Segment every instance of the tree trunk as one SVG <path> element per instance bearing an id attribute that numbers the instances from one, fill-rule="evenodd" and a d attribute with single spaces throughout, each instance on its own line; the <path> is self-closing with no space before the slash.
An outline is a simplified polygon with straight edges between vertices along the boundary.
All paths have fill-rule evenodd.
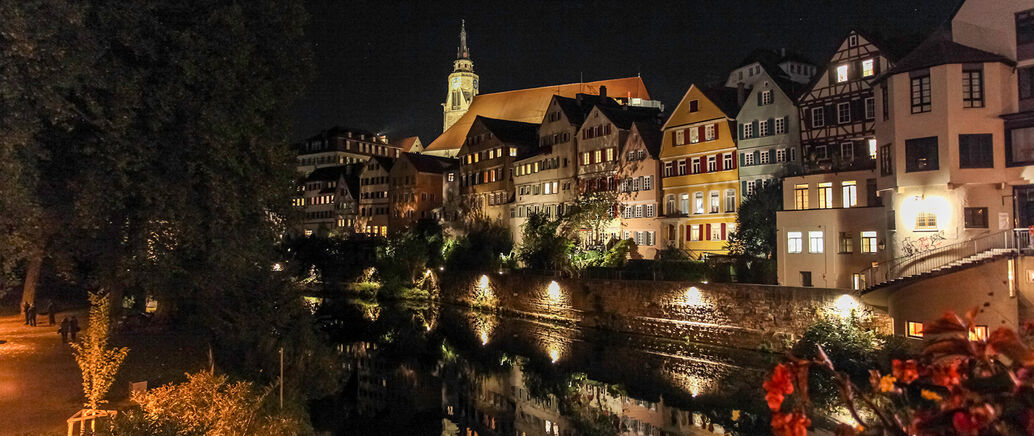
<path id="1" fill-rule="evenodd" d="M 24 313 L 25 304 L 35 305 L 36 291 L 44 258 L 44 254 L 42 250 L 36 250 L 29 258 L 24 280 L 23 291 L 20 307 Z"/>

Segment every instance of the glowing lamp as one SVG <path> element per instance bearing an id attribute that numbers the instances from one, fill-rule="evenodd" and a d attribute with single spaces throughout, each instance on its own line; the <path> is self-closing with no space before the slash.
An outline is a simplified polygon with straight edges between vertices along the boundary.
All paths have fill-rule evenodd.
<path id="1" fill-rule="evenodd" d="M 283 269 L 283 267 L 281 263 L 274 263 L 272 267 L 272 270 L 275 271 L 282 271 Z"/>
<path id="2" fill-rule="evenodd" d="M 550 299 L 555 301 L 559 300 L 561 295 L 560 292 L 560 287 L 558 283 L 554 280 L 550 282 L 547 288 L 547 294 Z"/>
<path id="3" fill-rule="evenodd" d="M 488 335 L 487 331 L 481 331 L 480 333 L 480 337 L 482 345 L 487 345 L 488 341 Z"/>
<path id="4" fill-rule="evenodd" d="M 559 350 L 556 348 L 551 347 L 549 350 L 549 355 L 552 363 L 556 363 L 559 359 L 560 353 L 559 355 Z"/>
<path id="5" fill-rule="evenodd" d="M 840 316 L 845 318 L 850 316 L 851 312 L 859 308 L 859 303 L 855 298 L 847 294 L 844 294 L 837 299 L 834 305 L 835 310 Z"/>
<path id="6" fill-rule="evenodd" d="M 703 300 L 701 291 L 696 287 L 694 286 L 685 291 L 684 298 L 685 304 L 692 306 L 698 306 L 703 304 Z"/>
<path id="7" fill-rule="evenodd" d="M 489 280 L 487 276 L 483 274 L 478 281 L 477 285 L 478 285 L 479 289 L 483 290 L 488 288 L 489 284 Z"/>

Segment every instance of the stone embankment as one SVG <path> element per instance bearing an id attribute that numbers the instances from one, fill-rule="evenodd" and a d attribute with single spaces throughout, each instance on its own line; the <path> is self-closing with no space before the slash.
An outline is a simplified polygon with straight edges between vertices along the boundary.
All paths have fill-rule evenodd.
<path id="1" fill-rule="evenodd" d="M 794 341 L 808 326 L 825 317 L 857 316 L 877 330 L 884 332 L 890 331 L 890 319 L 880 312 L 861 303 L 843 290 L 747 284 L 726 284 L 661 281 L 595 280 L 567 279 L 512 272 L 501 274 L 471 274 L 443 276 L 439 282 L 441 287 L 440 297 L 443 302 L 478 307 L 530 317 L 564 322 L 583 327 L 654 336 L 729 347 L 752 349 L 767 347 L 777 350 Z"/>

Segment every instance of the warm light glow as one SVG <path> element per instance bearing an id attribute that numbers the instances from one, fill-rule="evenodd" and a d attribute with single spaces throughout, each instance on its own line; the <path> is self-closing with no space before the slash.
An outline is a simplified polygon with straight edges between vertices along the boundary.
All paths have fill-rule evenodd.
<path id="1" fill-rule="evenodd" d="M 561 297 L 559 284 L 554 280 L 549 283 L 547 290 L 549 298 L 554 301 L 558 301 Z"/>
<path id="2" fill-rule="evenodd" d="M 489 281 L 488 276 L 483 274 L 480 278 L 477 284 L 479 289 L 483 290 L 487 289 L 489 285 Z"/>
<path id="3" fill-rule="evenodd" d="M 838 315 L 845 318 L 850 316 L 853 311 L 859 309 L 859 303 L 855 298 L 845 293 L 836 300 L 834 307 Z"/>
<path id="4" fill-rule="evenodd" d="M 488 341 L 488 332 L 484 330 L 480 332 L 480 337 L 482 345 L 487 345 Z"/>
<path id="5" fill-rule="evenodd" d="M 932 213 L 936 218 L 937 229 L 942 229 L 949 225 L 947 221 L 950 216 L 951 206 L 946 198 L 939 196 L 928 195 L 924 196 L 914 195 L 904 199 L 902 203 L 902 218 L 906 226 L 915 231 L 916 219 L 920 213 Z"/>
<path id="6" fill-rule="evenodd" d="M 560 355 L 559 350 L 556 348 L 551 347 L 549 350 L 549 354 L 552 363 L 556 363 L 559 359 Z"/>
<path id="7" fill-rule="evenodd" d="M 686 290 L 684 296 L 684 303 L 691 306 L 698 306 L 703 304 L 703 299 L 701 291 L 695 286 Z"/>
<path id="8" fill-rule="evenodd" d="M 272 270 L 278 272 L 283 270 L 283 267 L 281 263 L 274 263 L 272 267 Z"/>

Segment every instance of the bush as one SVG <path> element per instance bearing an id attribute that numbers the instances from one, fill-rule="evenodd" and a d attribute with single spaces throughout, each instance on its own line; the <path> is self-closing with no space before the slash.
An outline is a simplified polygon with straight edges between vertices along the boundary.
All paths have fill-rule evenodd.
<path id="1" fill-rule="evenodd" d="M 499 223 L 486 221 L 478 221 L 471 224 L 465 235 L 446 243 L 445 250 L 445 258 L 446 268 L 450 271 L 489 271 L 498 269 L 503 266 L 503 257 L 508 256 L 513 250 L 513 239 L 508 229 Z"/>
<path id="2" fill-rule="evenodd" d="M 550 219 L 545 213 L 532 213 L 522 228 L 522 246 L 517 251 L 518 257 L 525 267 L 541 270 L 563 270 L 568 267 L 575 243 L 574 239 L 567 236 L 561 230 L 562 219 Z"/>

